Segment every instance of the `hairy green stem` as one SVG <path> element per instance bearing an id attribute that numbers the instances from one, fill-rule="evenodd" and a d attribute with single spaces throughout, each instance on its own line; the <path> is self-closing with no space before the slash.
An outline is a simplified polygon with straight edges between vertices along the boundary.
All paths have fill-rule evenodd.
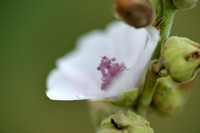
<path id="1" fill-rule="evenodd" d="M 174 17 L 174 16 L 176 12 L 176 10 L 171 1 L 172 0 L 163 0 L 162 5 L 163 3 L 163 14 L 161 18 L 158 19 L 162 19 L 163 18 L 164 20 L 160 27 L 161 31 L 160 33 L 161 39 L 158 44 L 156 48 L 152 57 L 152 59 L 158 59 L 160 56 L 161 46 L 164 40 L 168 38 L 170 33 Z"/>
<path id="2" fill-rule="evenodd" d="M 153 66 L 155 62 L 156 61 L 152 61 L 150 65 L 149 69 L 147 73 L 145 81 L 144 88 L 139 99 L 138 104 L 137 102 L 136 112 L 140 115 L 144 117 L 145 117 L 147 109 L 151 102 L 155 89 L 154 90 L 154 85 L 155 85 L 157 80 L 159 77 L 160 76 L 153 71 Z"/>
<path id="3" fill-rule="evenodd" d="M 136 108 L 136 112 L 140 115 L 144 117 L 145 117 L 147 110 L 152 100 L 153 95 L 155 90 L 154 87 L 158 78 L 159 78 L 159 75 L 155 73 L 154 69 L 153 71 L 153 66 L 155 62 L 156 61 L 152 61 L 152 63 L 151 63 L 145 78 L 145 83 L 143 87 L 142 92 L 138 100 L 138 102 Z M 161 19 L 164 18 L 164 20 L 160 26 L 161 32 L 160 31 L 161 38 L 155 51 L 152 57 L 152 59 L 158 59 L 160 56 L 161 49 L 161 45 L 165 39 L 167 39 L 170 33 L 171 28 L 173 20 L 175 13 L 176 10 L 173 7 L 172 1 L 170 0 L 162 0 L 162 15 Z"/>

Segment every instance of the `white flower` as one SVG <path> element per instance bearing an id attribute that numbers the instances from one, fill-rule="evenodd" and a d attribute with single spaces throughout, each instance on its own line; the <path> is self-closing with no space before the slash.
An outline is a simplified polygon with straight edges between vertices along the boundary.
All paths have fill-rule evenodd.
<path id="1" fill-rule="evenodd" d="M 96 30 L 80 38 L 77 43 L 76 49 L 62 58 L 58 59 L 56 63 L 57 67 L 49 74 L 47 81 L 47 95 L 50 99 L 57 100 L 72 100 L 91 99 L 114 98 L 120 94 L 130 89 L 134 89 L 137 85 L 143 72 L 145 67 L 149 61 L 154 50 L 159 40 L 159 32 L 155 28 L 151 27 L 139 29 L 136 29 L 125 24 L 121 22 L 113 22 L 107 27 L 105 31 Z M 114 65 L 122 66 L 124 65 L 123 69 L 116 73 L 114 71 L 114 76 L 110 78 L 108 75 L 109 71 L 113 71 L 113 69 L 108 70 L 108 69 L 103 68 L 96 69 L 103 60 L 104 55 L 112 63 L 110 67 L 114 67 Z M 106 82 L 106 85 L 102 90 L 103 82 Z M 108 73 L 106 75 L 102 76 L 102 72 Z M 116 59 L 116 61 L 111 61 L 112 57 Z"/>

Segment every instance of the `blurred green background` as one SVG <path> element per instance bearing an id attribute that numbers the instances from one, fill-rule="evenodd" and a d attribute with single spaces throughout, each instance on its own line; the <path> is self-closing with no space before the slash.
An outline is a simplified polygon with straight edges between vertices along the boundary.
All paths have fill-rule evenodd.
<path id="1" fill-rule="evenodd" d="M 111 0 L 81 0 L 77 1 L 65 0 L 16 0 L 1 0 L 0 3 L 0 133 L 94 133 L 90 120 L 87 105 L 85 101 L 74 101 L 68 102 L 52 101 L 47 98 L 45 94 L 46 78 L 50 70 L 55 67 L 55 60 L 69 51 L 73 49 L 77 37 L 93 29 L 102 28 L 109 22 L 114 20 L 112 13 Z M 200 133 L 200 87 L 199 78 L 192 89 L 191 96 L 184 109 L 180 114 L 167 118 L 160 117 L 156 115 L 149 116 L 152 126 L 155 130 L 155 133 Z M 200 3 L 196 8 L 186 11 L 178 12 L 175 18 L 172 33 L 174 35 L 185 36 L 197 42 L 200 42 Z"/>

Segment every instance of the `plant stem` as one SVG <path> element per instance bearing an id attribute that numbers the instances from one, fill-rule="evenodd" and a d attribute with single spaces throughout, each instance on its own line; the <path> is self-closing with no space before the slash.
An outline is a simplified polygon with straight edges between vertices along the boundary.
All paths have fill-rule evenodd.
<path id="1" fill-rule="evenodd" d="M 152 59 L 158 59 L 160 57 L 160 53 L 161 47 L 163 41 L 168 38 L 170 33 L 173 21 L 175 13 L 176 13 L 176 9 L 172 7 L 174 6 L 173 5 L 171 1 L 172 0 L 163 0 L 163 14 L 162 18 L 164 18 L 164 20 L 160 27 L 161 31 L 160 33 L 161 39 L 158 44 L 156 48 L 152 57 Z"/>
<path id="2" fill-rule="evenodd" d="M 144 117 L 145 117 L 147 110 L 152 100 L 153 94 L 154 96 L 154 91 L 155 91 L 154 87 L 158 78 L 159 78 L 159 75 L 155 73 L 154 69 L 153 71 L 153 66 L 155 63 L 155 61 L 152 61 L 149 68 L 145 78 L 145 82 L 143 90 L 138 100 L 137 106 L 136 108 L 136 112 L 140 115 Z M 152 59 L 157 59 L 160 57 L 161 45 L 165 39 L 167 39 L 170 33 L 171 28 L 173 20 L 175 13 L 176 10 L 173 7 L 172 1 L 170 0 L 162 0 L 163 6 L 162 5 L 163 14 L 162 18 L 164 18 L 164 20 L 160 27 L 161 31 L 161 40 L 160 40 L 156 49 L 153 54 Z"/>
<path id="3" fill-rule="evenodd" d="M 150 65 L 149 69 L 147 73 L 145 82 L 143 92 L 142 91 L 140 98 L 139 96 L 139 100 L 137 104 L 136 112 L 143 117 L 145 117 L 147 109 L 151 102 L 155 89 L 154 90 L 154 85 L 155 85 L 157 80 L 159 77 L 160 76 L 153 71 L 153 66 L 155 63 L 155 61 L 152 61 Z"/>

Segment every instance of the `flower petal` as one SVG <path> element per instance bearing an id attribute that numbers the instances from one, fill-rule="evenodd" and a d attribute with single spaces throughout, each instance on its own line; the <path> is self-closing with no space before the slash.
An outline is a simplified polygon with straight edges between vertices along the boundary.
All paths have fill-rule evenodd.
<path id="1" fill-rule="evenodd" d="M 115 96 L 119 94 L 128 90 L 133 89 L 136 87 L 138 80 L 140 80 L 142 74 L 153 53 L 154 50 L 157 45 L 158 42 L 160 38 L 159 35 L 159 31 L 154 28 L 155 27 L 149 26 L 151 27 L 147 27 L 148 39 L 147 44 L 141 55 L 139 56 L 137 60 L 137 64 L 134 64 L 128 71 L 124 71 L 121 76 L 117 77 L 114 81 L 113 83 L 108 90 L 106 94 L 107 94 L 107 97 L 110 97 Z"/>
<path id="2" fill-rule="evenodd" d="M 93 99 L 97 99 L 95 98 L 100 96 L 98 95 L 102 95 L 103 91 L 94 88 L 97 87 L 92 85 L 93 84 L 88 83 L 88 79 L 86 79 L 81 75 L 78 74 L 74 75 L 67 75 L 62 71 L 58 69 L 54 69 L 50 74 L 47 80 L 47 88 L 49 88 L 46 93 L 49 98 L 53 100 L 79 100 L 92 98 Z M 77 79 L 74 79 L 75 78 Z"/>
<path id="3" fill-rule="evenodd" d="M 108 26 L 107 29 L 106 35 L 108 40 L 112 43 L 116 53 L 114 56 L 121 62 L 123 62 L 128 66 L 131 64 L 135 63 L 136 60 L 139 54 L 144 48 L 146 44 L 147 36 L 145 29 L 135 29 L 135 28 L 121 22 L 115 22 L 117 23 L 113 23 Z"/>

